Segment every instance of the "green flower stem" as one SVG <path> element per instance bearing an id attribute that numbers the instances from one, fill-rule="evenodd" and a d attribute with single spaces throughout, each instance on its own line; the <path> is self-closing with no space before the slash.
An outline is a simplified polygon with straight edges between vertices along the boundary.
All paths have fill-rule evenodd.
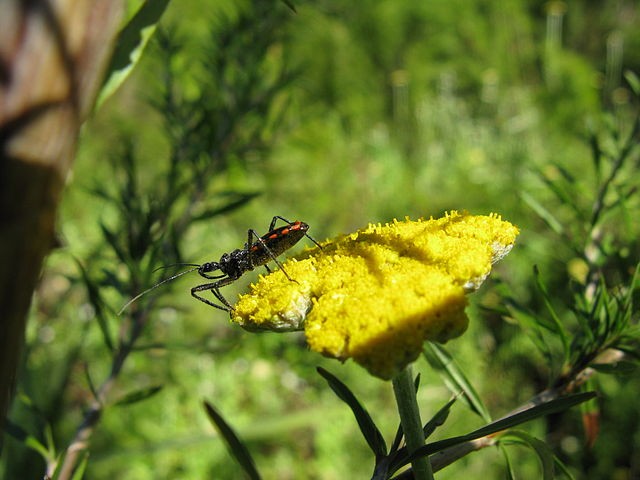
<path id="1" fill-rule="evenodd" d="M 393 388 L 397 403 L 403 430 L 409 452 L 412 452 L 424 445 L 425 438 L 417 402 L 414 382 L 411 370 L 411 366 L 408 366 L 392 379 Z M 417 480 L 434 480 L 432 469 L 428 458 L 422 457 L 412 461 L 413 476 Z"/>

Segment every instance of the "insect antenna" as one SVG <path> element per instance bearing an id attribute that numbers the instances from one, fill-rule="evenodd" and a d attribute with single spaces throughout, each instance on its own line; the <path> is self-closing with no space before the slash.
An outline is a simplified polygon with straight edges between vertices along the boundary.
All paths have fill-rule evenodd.
<path id="1" fill-rule="evenodd" d="M 322 245 L 315 240 L 314 238 L 309 235 L 305 233 L 305 236 L 318 247 L 321 249 L 323 249 Z"/>
<path id="2" fill-rule="evenodd" d="M 169 267 L 177 265 L 189 265 L 194 267 L 192 268 L 174 275 L 163 280 L 155 284 L 149 288 L 140 293 L 127 302 L 120 310 L 117 315 L 120 316 L 123 312 L 128 307 L 137 300 L 146 294 L 162 285 L 188 273 L 195 271 L 201 266 L 197 264 L 188 264 L 175 264 L 164 266 L 154 270 L 154 272 L 160 269 Z"/>
<path id="3" fill-rule="evenodd" d="M 200 265 L 199 264 L 189 263 L 175 263 L 173 264 L 165 265 L 155 268 L 152 272 L 152 273 L 156 273 L 155 272 L 163 269 L 167 269 L 176 266 L 185 266 L 200 267 Z M 192 271 L 194 270 L 190 270 L 188 271 Z"/>

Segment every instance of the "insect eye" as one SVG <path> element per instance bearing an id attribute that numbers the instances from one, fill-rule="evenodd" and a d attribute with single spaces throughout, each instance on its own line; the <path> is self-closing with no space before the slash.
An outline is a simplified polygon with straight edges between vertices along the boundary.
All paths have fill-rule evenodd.
<path id="1" fill-rule="evenodd" d="M 203 272 L 210 272 L 214 270 L 215 270 L 213 262 L 207 262 L 203 264 L 202 264 L 200 268 L 200 271 Z"/>

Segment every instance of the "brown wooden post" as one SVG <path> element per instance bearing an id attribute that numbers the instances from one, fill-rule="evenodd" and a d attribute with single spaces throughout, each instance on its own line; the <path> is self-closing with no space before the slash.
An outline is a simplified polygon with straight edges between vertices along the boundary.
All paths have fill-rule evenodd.
<path id="1" fill-rule="evenodd" d="M 4 424 L 24 339 L 25 325 L 32 294 L 38 280 L 43 260 L 53 244 L 57 206 L 74 157 L 79 128 L 91 109 L 113 47 L 114 40 L 120 26 L 123 4 L 122 0 L 1 0 L 0 5 L 0 427 Z"/>

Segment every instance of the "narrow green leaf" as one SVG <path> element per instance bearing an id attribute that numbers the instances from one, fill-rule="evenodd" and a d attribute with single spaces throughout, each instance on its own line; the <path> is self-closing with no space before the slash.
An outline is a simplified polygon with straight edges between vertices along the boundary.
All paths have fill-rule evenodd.
<path id="1" fill-rule="evenodd" d="M 402 426 L 403 425 L 399 424 L 391 446 L 389 452 L 392 453 L 398 450 L 402 442 L 403 437 L 404 435 L 403 431 Z"/>
<path id="2" fill-rule="evenodd" d="M 41 443 L 38 439 L 31 435 L 29 435 L 23 440 L 23 444 L 27 447 L 39 453 L 42 457 L 42 458 L 46 460 L 50 458 L 49 451 L 46 446 Z"/>
<path id="3" fill-rule="evenodd" d="M 547 309 L 555 326 L 555 330 L 560 338 L 563 348 L 563 352 L 566 360 L 568 360 L 570 353 L 570 344 L 568 334 L 557 314 L 551 302 L 551 298 L 546 288 L 546 286 L 542 281 L 540 277 L 540 273 L 536 265 L 534 268 L 534 277 L 537 285 L 543 297 L 544 302 Z"/>
<path id="4" fill-rule="evenodd" d="M 462 371 L 456 364 L 452 357 L 444 347 L 430 342 L 425 342 L 423 349 L 423 354 L 431 366 L 435 369 L 442 375 L 454 394 L 462 393 L 465 401 L 473 411 L 486 421 L 491 421 L 490 415 L 477 392 Z"/>
<path id="5" fill-rule="evenodd" d="M 108 287 L 112 287 L 119 292 L 123 292 L 124 289 L 129 287 L 129 285 L 125 285 L 117 275 L 115 269 L 107 268 L 101 268 L 102 277 L 100 283 L 103 288 Z"/>
<path id="6" fill-rule="evenodd" d="M 579 325 L 579 330 L 574 335 L 572 342 L 572 346 L 571 350 L 575 352 L 580 349 L 579 345 L 582 345 L 588 342 L 592 343 L 595 342 L 595 337 L 591 322 L 592 316 L 588 309 L 585 298 L 581 290 L 574 295 L 574 303 L 570 306 L 571 312 L 572 310 Z"/>
<path id="7" fill-rule="evenodd" d="M 110 351 L 114 351 L 114 346 L 105 311 L 105 303 L 102 297 L 99 286 L 92 280 L 84 266 L 76 257 L 73 258 L 81 273 L 82 279 L 89 296 L 89 301 L 95 312 L 97 321 L 105 344 Z"/>
<path id="8" fill-rule="evenodd" d="M 596 133 L 590 133 L 589 142 L 591 149 L 591 155 L 594 165 L 596 176 L 598 183 L 601 181 L 602 163 L 602 150 L 599 139 Z"/>
<path id="9" fill-rule="evenodd" d="M 56 460 L 56 467 L 50 479 L 51 480 L 58 480 L 65 460 L 68 452 L 68 449 L 64 449 L 61 453 Z"/>
<path id="10" fill-rule="evenodd" d="M 565 205 L 571 208 L 578 219 L 584 220 L 585 218 L 583 211 L 581 211 L 575 199 L 577 188 L 575 184 L 575 179 L 568 170 L 559 164 L 555 163 L 553 165 L 557 173 L 559 173 L 569 185 L 570 189 L 569 191 L 561 187 L 560 182 L 552 179 L 545 175 L 541 175 L 542 180 L 548 188 L 556 197 L 560 204 Z"/>
<path id="11" fill-rule="evenodd" d="M 505 302 L 510 314 L 520 323 L 524 326 L 533 329 L 534 329 L 539 333 L 541 328 L 550 332 L 556 332 L 556 326 L 554 322 L 543 316 L 540 316 L 537 312 L 533 312 L 510 297 Z"/>
<path id="12" fill-rule="evenodd" d="M 109 229 L 105 224 L 101 222 L 100 225 L 101 230 L 105 238 L 118 257 L 120 261 L 124 263 L 128 263 L 128 257 L 123 250 L 120 245 L 119 239 L 116 234 Z"/>
<path id="13" fill-rule="evenodd" d="M 83 368 L 87 382 L 87 384 L 94 398 L 94 399 L 99 400 L 97 391 L 90 375 L 88 364 L 86 361 L 83 366 Z"/>
<path id="14" fill-rule="evenodd" d="M 593 328 L 599 336 L 599 341 L 604 343 L 608 338 L 613 326 L 613 317 L 611 297 L 610 296 L 603 278 L 601 276 L 596 291 L 596 297 L 594 303 L 594 308 L 591 317 L 593 324 L 594 322 Z"/>
<path id="15" fill-rule="evenodd" d="M 48 421 L 45 425 L 43 430 L 45 442 L 48 452 L 47 458 L 52 459 L 56 457 L 55 448 L 55 443 L 51 424 Z"/>
<path id="16" fill-rule="evenodd" d="M 629 283 L 629 287 L 624 298 L 622 308 L 625 312 L 627 319 L 630 319 L 633 314 L 634 297 L 638 288 L 640 288 L 640 263 L 638 263 L 635 268 L 634 273 Z M 638 328 L 637 324 L 635 327 Z"/>
<path id="17" fill-rule="evenodd" d="M 555 327 L 553 326 L 552 322 L 541 316 L 535 315 L 520 305 L 514 299 L 508 299 L 504 301 L 508 304 L 510 316 L 526 331 L 527 337 L 544 356 L 548 365 L 554 366 L 554 356 L 551 348 L 543 334 L 543 329 L 550 331 L 554 331 Z"/>
<path id="18" fill-rule="evenodd" d="M 82 458 L 79 463 L 71 478 L 71 480 L 82 480 L 88 463 L 89 453 L 90 452 L 86 451 L 82 454 Z"/>
<path id="19" fill-rule="evenodd" d="M 233 456 L 240 465 L 251 480 L 260 480 L 261 477 L 256 468 L 255 463 L 246 446 L 240 439 L 216 409 L 212 405 L 205 401 L 204 406 L 208 416 L 227 445 L 229 453 Z"/>
<path id="20" fill-rule="evenodd" d="M 576 178 L 571 172 L 571 171 L 566 168 L 561 164 L 556 162 L 552 162 L 554 167 L 566 181 L 568 183 L 572 186 L 576 186 Z M 571 196 L 567 196 L 566 199 L 571 200 Z"/>
<path id="21" fill-rule="evenodd" d="M 455 437 L 427 444 L 419 449 L 413 452 L 413 454 L 407 457 L 399 468 L 411 462 L 414 457 L 429 455 L 454 446 L 499 432 L 503 431 L 528 421 L 550 414 L 566 410 L 576 405 L 589 400 L 597 395 L 595 392 L 584 392 L 566 396 L 547 402 L 543 404 L 534 406 L 505 418 L 495 421 L 468 434 Z"/>
<path id="22" fill-rule="evenodd" d="M 637 361 L 631 361 L 621 360 L 614 363 L 602 364 L 590 364 L 590 368 L 591 367 L 599 372 L 609 374 L 626 375 L 630 375 L 636 373 L 638 369 L 639 365 Z"/>
<path id="23" fill-rule="evenodd" d="M 295 13 L 297 13 L 296 9 L 292 2 L 289 0 L 282 0 L 283 3 Z"/>
<path id="24" fill-rule="evenodd" d="M 414 381 L 414 388 L 417 394 L 420 386 L 421 376 L 418 372 Z"/>
<path id="25" fill-rule="evenodd" d="M 624 77 L 628 83 L 635 95 L 640 96 L 640 79 L 636 73 L 630 70 L 626 70 L 624 73 Z"/>
<path id="26" fill-rule="evenodd" d="M 570 480 L 575 480 L 574 476 L 566 465 L 556 456 L 554 456 L 555 465 L 559 468 L 562 473 Z"/>
<path id="27" fill-rule="evenodd" d="M 498 444 L 498 446 L 504 457 L 506 465 L 506 472 L 507 480 L 515 480 L 515 474 L 507 449 L 502 444 Z"/>
<path id="28" fill-rule="evenodd" d="M 620 186 L 617 193 L 618 197 L 607 204 L 607 209 L 611 211 L 619 208 L 623 213 L 627 214 L 629 213 L 628 204 L 631 199 L 637 195 L 638 191 L 638 187 L 635 185 L 631 185 L 629 186 Z"/>
<path id="29" fill-rule="evenodd" d="M 104 186 L 103 184 L 96 184 L 95 186 L 84 188 L 83 191 L 101 199 L 110 204 L 116 204 L 117 200 L 115 196 L 110 193 Z"/>
<path id="30" fill-rule="evenodd" d="M 582 392 L 555 399 L 545 403 L 531 407 L 523 411 L 502 419 L 495 421 L 484 427 L 473 432 L 474 438 L 478 438 L 476 435 L 484 433 L 483 436 L 513 427 L 522 423 L 554 413 L 560 412 L 596 397 L 596 392 Z"/>
<path id="31" fill-rule="evenodd" d="M 162 385 L 157 385 L 133 391 L 127 394 L 116 402 L 114 405 L 121 406 L 133 404 L 147 399 L 155 395 L 161 391 L 163 387 Z"/>
<path id="32" fill-rule="evenodd" d="M 351 409 L 355 417 L 361 431 L 371 449 L 376 457 L 387 456 L 387 448 L 386 443 L 381 433 L 366 410 L 359 402 L 355 396 L 346 385 L 326 370 L 318 366 L 317 371 L 328 383 L 330 387 L 340 399 L 344 401 Z"/>
<path id="33" fill-rule="evenodd" d="M 129 21 L 119 33 L 115 49 L 105 78 L 105 82 L 99 94 L 96 104 L 97 108 L 122 85 L 139 61 L 146 46 L 156 29 L 156 25 L 168 5 L 169 0 L 148 0 L 143 3 L 138 11 Z"/>
<path id="34" fill-rule="evenodd" d="M 543 480 L 551 480 L 555 478 L 554 463 L 554 455 L 549 445 L 525 432 L 517 430 L 512 430 L 501 439 L 507 441 L 511 439 L 516 439 L 520 441 L 519 443 L 529 446 L 535 451 L 541 461 Z"/>
<path id="35" fill-rule="evenodd" d="M 235 193 L 234 198 L 224 205 L 222 206 L 207 209 L 200 213 L 192 216 L 192 221 L 200 221 L 209 219 L 215 216 L 226 214 L 243 206 L 255 198 L 261 195 L 261 192 L 249 192 L 247 193 Z"/>
<path id="36" fill-rule="evenodd" d="M 554 215 L 532 196 L 525 192 L 519 192 L 522 199 L 553 231 L 560 235 L 564 235 L 564 228 L 560 222 L 554 217 Z"/>
<path id="37" fill-rule="evenodd" d="M 7 419 L 5 421 L 4 430 L 7 434 L 15 439 L 30 449 L 36 452 L 47 462 L 54 458 L 55 454 L 52 450 L 53 447 L 49 448 L 35 437 L 18 425 Z M 52 442 L 51 437 L 51 430 L 49 426 L 48 432 L 45 432 L 45 437 Z"/>
<path id="38" fill-rule="evenodd" d="M 425 425 L 423 429 L 426 440 L 429 436 L 433 433 L 437 427 L 442 426 L 445 422 L 449 415 L 451 406 L 455 403 L 457 397 L 454 397 L 441 408 Z"/>

